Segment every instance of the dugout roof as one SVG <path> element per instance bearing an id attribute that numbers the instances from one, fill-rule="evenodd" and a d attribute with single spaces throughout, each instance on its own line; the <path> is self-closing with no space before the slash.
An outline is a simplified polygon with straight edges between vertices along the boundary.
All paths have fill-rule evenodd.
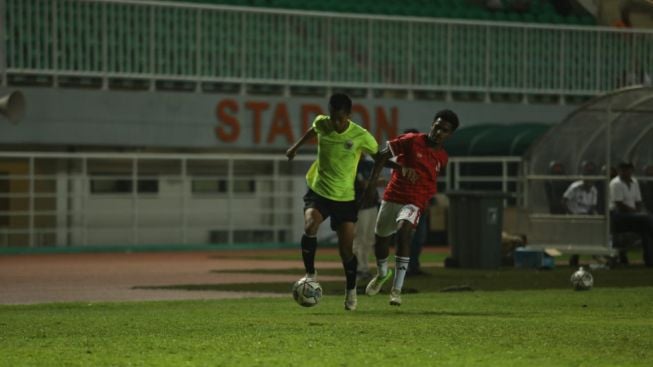
<path id="1" fill-rule="evenodd" d="M 606 212 L 608 198 L 606 194 L 610 177 L 616 174 L 616 166 L 622 161 L 631 162 L 634 166 L 634 176 L 639 179 L 645 205 L 653 208 L 653 152 L 653 87 L 635 86 L 614 91 L 595 97 L 571 113 L 561 122 L 555 125 L 539 138 L 525 153 L 523 162 L 527 183 L 525 188 L 526 204 L 532 213 L 557 214 L 565 214 L 565 208 L 560 206 L 562 195 L 571 182 L 585 177 L 594 182 L 598 191 L 598 211 L 601 215 Z"/>
<path id="2" fill-rule="evenodd" d="M 632 162 L 635 166 L 635 175 L 646 173 L 653 161 L 653 88 L 638 86 L 617 90 L 597 97 L 589 101 L 570 114 L 560 123 L 552 127 L 535 143 L 529 149 L 524 156 L 530 174 L 564 174 L 571 175 L 583 173 L 583 166 L 590 162 L 605 174 L 607 166 L 613 167 L 623 160 Z"/>
<path id="3" fill-rule="evenodd" d="M 450 139 L 445 142 L 445 148 L 450 156 L 521 156 L 533 142 L 551 128 L 552 124 L 540 123 L 523 123 L 509 124 L 487 123 L 463 128 L 455 132 Z"/>

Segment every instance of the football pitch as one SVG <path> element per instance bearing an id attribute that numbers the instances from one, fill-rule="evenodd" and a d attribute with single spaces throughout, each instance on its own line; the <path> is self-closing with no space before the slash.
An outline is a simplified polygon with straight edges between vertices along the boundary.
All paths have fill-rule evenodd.
<path id="1" fill-rule="evenodd" d="M 181 301 L 81 303 L 60 303 L 0 306 L 0 366 L 381 366 L 650 366 L 653 356 L 653 271 L 640 266 L 595 272 L 595 286 L 591 291 L 574 292 L 568 282 L 572 268 L 562 266 L 550 271 L 505 269 L 495 270 L 428 269 L 431 274 L 407 279 L 403 305 L 397 308 L 389 306 L 387 293 L 371 297 L 359 295 L 358 309 L 353 312 L 344 311 L 342 281 L 321 281 L 325 294 L 317 307 L 303 308 L 293 303 L 287 283 L 171 285 L 165 287 L 192 290 L 261 290 L 287 293 L 287 297 Z M 451 285 L 468 285 L 474 291 L 440 292 Z M 297 268 L 259 271 L 296 274 Z M 325 269 L 324 276 L 342 274 L 340 269 Z"/>

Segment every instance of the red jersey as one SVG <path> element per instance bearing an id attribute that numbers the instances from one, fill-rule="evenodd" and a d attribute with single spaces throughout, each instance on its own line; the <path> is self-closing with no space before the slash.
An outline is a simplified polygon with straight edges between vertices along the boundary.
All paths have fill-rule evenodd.
<path id="1" fill-rule="evenodd" d="M 390 180 L 385 190 L 383 200 L 401 204 L 413 204 L 419 207 L 422 211 L 427 207 L 427 203 L 437 192 L 436 180 L 440 171 L 446 167 L 448 160 L 448 155 L 443 148 L 435 150 L 427 145 L 427 134 L 421 133 L 409 133 L 400 136 L 388 142 L 388 146 L 400 165 L 414 169 L 419 176 L 418 180 L 414 184 L 402 176 L 401 172 L 394 170 Z"/>

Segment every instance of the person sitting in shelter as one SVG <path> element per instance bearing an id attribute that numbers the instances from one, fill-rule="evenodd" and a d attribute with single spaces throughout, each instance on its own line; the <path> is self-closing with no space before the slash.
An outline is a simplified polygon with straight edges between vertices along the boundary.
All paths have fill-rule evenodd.
<path id="1" fill-rule="evenodd" d="M 632 175 L 634 166 L 629 162 L 621 162 L 618 167 L 618 176 L 611 180 L 609 187 L 610 189 L 610 217 L 612 225 L 613 233 L 632 232 L 638 233 L 642 238 L 643 258 L 644 262 L 647 267 L 653 267 L 653 216 L 645 211 L 643 206 L 641 193 L 638 181 Z M 620 250 L 620 260 L 624 263 L 629 263 L 624 249 Z"/>
<path id="2" fill-rule="evenodd" d="M 568 214 L 587 215 L 593 215 L 597 214 L 598 192 L 594 183 L 586 178 L 572 182 L 564 193 L 562 199 L 562 204 L 566 209 Z M 595 173 L 597 167 L 591 162 L 584 161 L 581 165 L 581 176 L 590 175 Z M 579 255 L 575 254 L 570 257 L 569 262 L 571 266 L 577 266 L 579 261 Z"/>
<path id="3" fill-rule="evenodd" d="M 572 182 L 563 194 L 562 201 L 563 205 L 569 214 L 592 215 L 597 214 L 598 192 L 594 183 L 586 178 Z M 595 173 L 595 167 L 593 163 L 589 162 L 584 162 L 581 166 L 581 175 L 590 175 Z"/>

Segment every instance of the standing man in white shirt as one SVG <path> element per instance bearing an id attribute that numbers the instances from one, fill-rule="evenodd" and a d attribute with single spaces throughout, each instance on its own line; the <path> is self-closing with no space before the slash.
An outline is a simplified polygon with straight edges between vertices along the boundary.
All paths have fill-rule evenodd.
<path id="1" fill-rule="evenodd" d="M 610 216 L 612 223 L 614 232 L 636 232 L 642 237 L 643 257 L 644 262 L 647 267 L 653 267 L 653 216 L 646 212 L 642 204 L 642 197 L 638 182 L 632 175 L 633 171 L 633 165 L 628 162 L 621 162 L 618 167 L 618 176 L 612 179 L 609 186 L 610 190 Z M 620 257 L 627 262 L 627 258 L 625 258 L 625 253 L 621 253 Z"/>

